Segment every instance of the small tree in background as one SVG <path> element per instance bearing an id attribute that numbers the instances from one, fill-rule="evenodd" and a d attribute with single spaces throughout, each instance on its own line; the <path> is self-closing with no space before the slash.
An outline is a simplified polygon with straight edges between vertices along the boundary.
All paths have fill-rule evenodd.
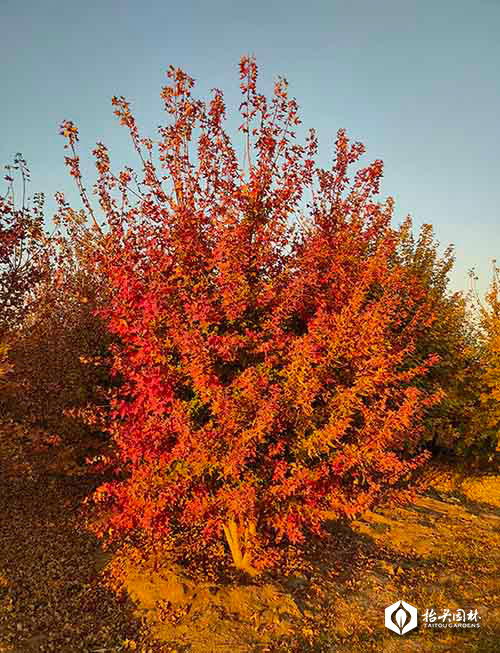
<path id="1" fill-rule="evenodd" d="M 43 212 L 44 198 L 42 193 L 36 194 L 30 208 L 27 191 L 30 175 L 26 162 L 19 153 L 15 156 L 13 164 L 4 166 L 7 172 L 4 178 L 7 183 L 6 194 L 0 198 L 0 377 L 2 381 L 0 399 L 2 405 L 11 388 L 9 378 L 13 368 L 11 357 L 11 349 L 16 330 L 22 322 L 29 310 L 30 303 L 36 288 L 43 278 L 46 271 L 45 236 L 43 229 Z M 16 174 L 20 187 L 16 188 Z"/>
<path id="2" fill-rule="evenodd" d="M 161 93 L 171 123 L 161 129 L 156 151 L 152 139 L 141 138 L 126 99 L 114 98 L 115 113 L 128 128 L 142 167 L 142 177 L 134 189 L 132 168 L 113 175 L 108 150 L 100 142 L 94 151 L 98 173 L 96 189 L 106 221 L 104 241 L 96 253 L 96 264 L 109 281 L 109 303 L 99 312 L 117 342 L 113 347 L 113 372 L 124 380 L 111 404 L 109 432 L 116 446 L 117 480 L 100 486 L 93 499 L 104 511 L 96 531 L 111 538 L 130 532 L 145 532 L 170 546 L 178 558 L 205 550 L 225 536 L 235 565 L 251 574 L 278 563 L 281 543 L 302 541 L 308 531 L 321 535 L 327 518 L 355 516 L 390 495 L 403 496 L 410 473 L 428 457 L 420 452 L 425 412 L 442 397 L 439 390 L 430 391 L 424 381 L 438 358 L 433 351 L 418 354 L 418 336 L 436 321 L 430 289 L 393 261 L 402 232 L 390 226 L 394 201 L 375 202 L 383 170 L 379 160 L 349 177 L 351 167 L 365 151 L 360 143 L 351 144 L 342 129 L 338 132 L 332 169 L 316 167 L 317 139 L 312 129 L 302 146 L 296 143 L 294 130 L 300 123 L 296 101 L 288 97 L 286 80 L 278 79 L 270 102 L 256 89 L 257 65 L 245 56 L 240 63 L 246 171 L 242 170 L 224 127 L 225 107 L 222 92 L 216 89 L 208 104 L 192 97 L 193 80 L 179 69 L 169 68 L 170 83 Z M 75 126 L 67 120 L 61 127 L 72 153 L 67 162 L 82 191 Z M 307 219 L 299 210 L 308 192 Z"/>
<path id="3" fill-rule="evenodd" d="M 441 257 L 438 251 L 439 244 L 436 240 L 430 223 L 422 225 L 418 239 L 412 235 L 411 221 L 407 220 L 403 226 L 394 262 L 396 266 L 401 266 L 413 281 L 422 287 L 422 302 L 430 302 L 435 318 L 431 326 L 423 328 L 418 335 L 415 361 L 423 361 L 432 353 L 439 355 L 439 360 L 420 383 L 433 392 L 440 388 L 444 391 L 442 399 L 428 411 L 425 421 L 425 442 L 435 452 L 452 453 L 462 456 L 485 452 L 486 443 L 477 427 L 478 410 L 480 412 L 481 370 L 477 331 L 471 318 L 467 299 L 462 293 L 449 291 L 449 275 L 454 263 L 453 246 L 447 247 Z"/>
<path id="4" fill-rule="evenodd" d="M 19 152 L 15 157 L 13 165 L 5 165 L 7 172 L 4 178 L 7 183 L 6 195 L 0 198 L 0 338 L 4 337 L 20 324 L 28 309 L 30 297 L 34 287 L 43 277 L 45 269 L 44 243 L 45 239 L 43 220 L 44 197 L 42 193 L 35 194 L 31 208 L 27 194 L 27 188 L 30 178 L 29 168 Z M 21 187 L 17 189 L 20 197 L 16 197 L 15 177 L 17 173 Z"/>
<path id="5" fill-rule="evenodd" d="M 481 373 L 479 378 L 480 406 L 476 416 L 475 429 L 482 446 L 482 450 L 486 452 L 500 451 L 500 270 L 493 260 L 493 270 L 490 286 L 486 294 L 484 303 L 480 299 L 473 283 L 477 279 L 471 271 L 472 288 L 471 297 L 474 301 L 478 318 L 478 328 L 476 329 L 477 347 Z"/>
<path id="6" fill-rule="evenodd" d="M 95 267 L 93 253 L 99 245 L 99 232 L 95 225 L 89 225 L 86 214 L 71 211 L 61 194 L 57 195 L 59 210 L 54 219 L 54 230 L 50 235 L 44 230 L 44 194 L 35 194 L 32 209 L 27 194 L 30 177 L 26 162 L 17 154 L 14 166 L 6 166 L 10 174 L 16 171 L 20 177 L 22 202 L 21 208 L 15 208 L 21 202 L 15 193 L 15 178 L 7 174 L 8 190 L 0 205 L 1 222 L 0 229 L 0 287 L 1 327 L 6 341 L 3 348 L 4 358 L 9 352 L 9 362 L 1 397 L 3 410 L 13 418 L 77 437 L 80 431 L 74 419 L 69 419 L 69 413 L 77 413 L 91 402 L 94 418 L 101 385 L 107 385 L 106 367 L 96 366 L 96 357 L 106 356 L 109 334 L 96 314 L 96 308 L 103 300 L 104 284 Z"/>

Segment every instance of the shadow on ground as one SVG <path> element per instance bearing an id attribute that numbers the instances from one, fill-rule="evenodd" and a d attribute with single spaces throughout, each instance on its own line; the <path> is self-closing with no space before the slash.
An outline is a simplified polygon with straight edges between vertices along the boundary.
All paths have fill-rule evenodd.
<path id="1" fill-rule="evenodd" d="M 75 477 L 45 473 L 42 465 L 43 453 L 24 448 L 27 443 L 14 428 L 3 426 L 0 441 L 0 652 L 27 653 L 42 651 L 55 651 L 63 653 L 88 652 L 100 649 L 117 650 L 125 638 L 132 639 L 138 636 L 140 625 L 133 615 L 131 603 L 120 603 L 116 596 L 102 585 L 98 574 L 109 558 L 100 550 L 95 538 L 79 528 L 78 510 L 81 500 L 95 487 L 95 480 L 87 477 Z"/>

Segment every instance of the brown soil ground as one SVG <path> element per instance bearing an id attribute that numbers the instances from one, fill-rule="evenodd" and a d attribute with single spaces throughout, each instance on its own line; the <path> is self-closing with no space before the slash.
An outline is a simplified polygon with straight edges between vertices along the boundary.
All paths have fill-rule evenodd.
<path id="1" fill-rule="evenodd" d="M 148 564 L 131 564 L 128 550 L 104 554 L 95 538 L 82 529 L 78 506 L 99 482 L 76 464 L 79 455 L 72 449 L 47 441 L 47 434 L 6 422 L 0 428 L 0 653 L 32 653 L 40 651 L 106 653 L 135 650 L 145 653 L 185 652 L 204 653 L 232 651 L 361 652 L 500 652 L 500 474 L 465 475 L 450 467 L 428 467 L 430 489 L 405 508 L 380 509 L 345 527 L 331 522 L 327 541 L 311 540 L 305 549 L 290 547 L 287 568 L 280 573 L 245 582 L 231 574 L 226 578 L 193 579 L 184 568 L 165 561 L 154 569 Z M 424 610 L 478 610 L 480 627 L 472 629 L 426 629 L 423 625 L 401 637 L 384 626 L 384 609 L 401 599 L 418 608 L 420 621 Z"/>

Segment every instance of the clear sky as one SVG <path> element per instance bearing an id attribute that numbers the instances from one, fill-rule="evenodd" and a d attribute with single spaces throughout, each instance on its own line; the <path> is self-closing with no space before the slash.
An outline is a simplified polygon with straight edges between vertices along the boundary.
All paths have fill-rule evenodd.
<path id="1" fill-rule="evenodd" d="M 74 199 L 73 184 L 64 165 L 63 139 L 57 133 L 61 120 L 72 119 L 80 129 L 82 168 L 89 189 L 95 180 L 91 151 L 97 140 L 107 144 L 117 168 L 136 162 L 128 146 L 128 135 L 112 113 L 111 96 L 123 95 L 129 99 L 143 135 L 155 138 L 157 126 L 162 123 L 160 92 L 168 65 L 179 66 L 197 80 L 197 92 L 205 99 L 213 86 L 224 90 L 229 112 L 236 110 L 239 103 L 238 61 L 244 53 L 256 54 L 263 92 L 269 93 L 278 74 L 288 78 L 290 94 L 298 100 L 304 127 L 316 127 L 320 141 L 320 163 L 326 167 L 331 160 L 336 131 L 343 126 L 353 140 L 361 140 L 367 148 L 365 163 L 380 157 L 386 165 L 381 195 L 392 195 L 396 201 L 396 223 L 410 213 L 416 225 L 431 221 L 442 246 L 454 243 L 457 259 L 451 289 L 467 289 L 467 270 L 475 265 L 480 277 L 479 290 L 487 288 L 492 259 L 500 255 L 500 0 L 249 0 L 174 1 L 170 0 L 88 0 L 84 2 L 45 0 L 0 0 L 0 125 L 0 164 L 9 163 L 18 150 L 26 157 L 32 173 L 32 192 L 43 191 L 49 199 L 59 189 Z"/>

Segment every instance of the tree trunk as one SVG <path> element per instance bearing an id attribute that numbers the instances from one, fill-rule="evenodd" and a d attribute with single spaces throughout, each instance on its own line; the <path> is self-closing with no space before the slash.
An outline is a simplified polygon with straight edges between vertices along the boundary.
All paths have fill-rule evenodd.
<path id="1" fill-rule="evenodd" d="M 244 551 L 242 552 L 240 536 L 238 526 L 234 518 L 229 518 L 227 525 L 223 525 L 224 532 L 230 548 L 235 567 L 246 572 L 252 576 L 256 576 L 258 572 L 250 563 L 251 558 L 250 549 L 250 537 L 255 534 L 255 524 L 253 521 L 245 528 L 244 535 Z"/>

